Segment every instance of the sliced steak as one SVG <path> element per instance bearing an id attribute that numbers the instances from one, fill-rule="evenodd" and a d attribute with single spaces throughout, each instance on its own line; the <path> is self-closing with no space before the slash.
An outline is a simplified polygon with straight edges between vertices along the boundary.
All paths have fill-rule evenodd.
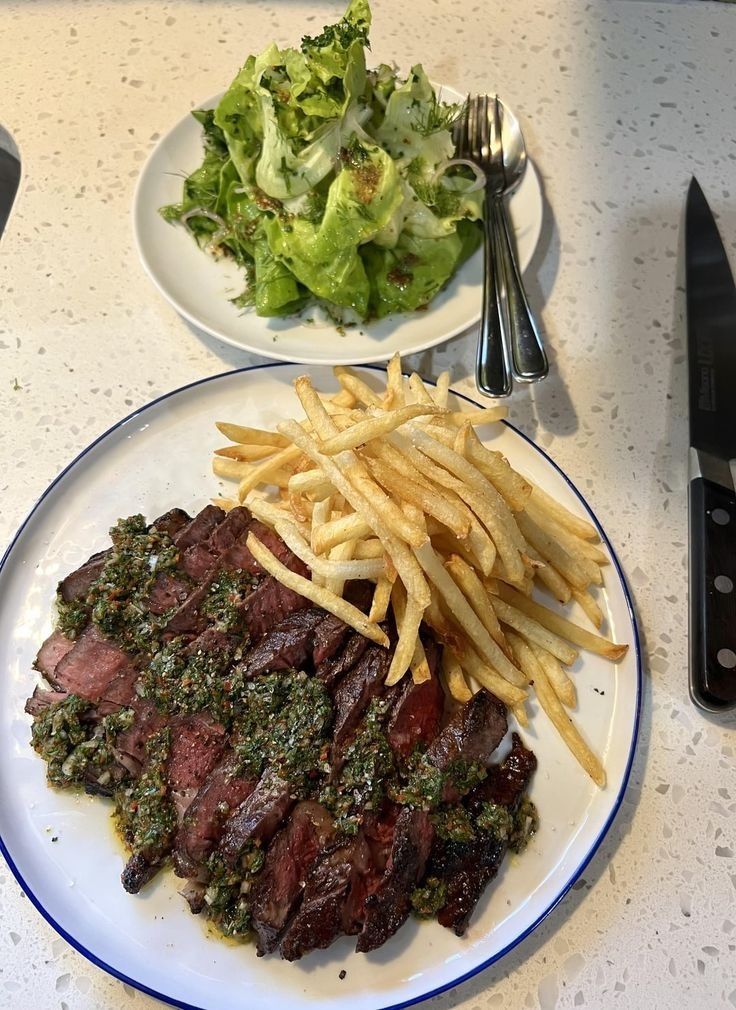
<path id="1" fill-rule="evenodd" d="M 94 702 L 105 698 L 123 703 L 130 699 L 134 682 L 139 674 L 130 658 L 119 646 L 105 638 L 95 625 L 90 624 L 56 666 L 51 681 L 54 686 Z"/>
<path id="2" fill-rule="evenodd" d="M 392 707 L 387 730 L 387 736 L 390 744 L 395 753 L 406 759 L 418 744 L 428 745 L 434 740 L 439 730 L 445 704 L 444 693 L 435 668 L 430 679 L 416 685 L 408 674 L 399 686 L 399 694 Z"/>
<path id="3" fill-rule="evenodd" d="M 107 550 L 93 554 L 86 562 L 59 583 L 58 591 L 63 601 L 68 603 L 85 598 L 92 584 L 100 575 L 109 556 L 112 551 L 112 547 Z"/>
<path id="4" fill-rule="evenodd" d="M 292 668 L 303 669 L 312 652 L 315 630 L 324 619 L 324 611 L 320 608 L 313 607 L 292 612 L 281 620 L 253 647 L 246 653 L 237 669 L 243 673 L 246 678 L 251 678 L 265 672 Z"/>
<path id="5" fill-rule="evenodd" d="M 236 507 L 226 514 L 224 519 L 214 528 L 207 539 L 198 541 L 183 552 L 181 566 L 188 576 L 198 582 L 210 572 L 219 567 L 218 562 L 247 530 L 252 520 L 251 514 L 246 508 Z"/>
<path id="6" fill-rule="evenodd" d="M 207 540 L 216 527 L 226 518 L 226 513 L 221 509 L 212 505 L 208 505 L 193 518 L 193 519 L 173 536 L 174 543 L 182 551 L 196 543 Z"/>
<path id="7" fill-rule="evenodd" d="M 197 714 L 188 716 L 176 716 L 168 720 L 171 730 L 171 749 L 168 762 L 168 778 L 171 789 L 175 792 L 199 789 L 220 759 L 226 745 L 226 736 L 224 728 L 207 715 Z"/>
<path id="8" fill-rule="evenodd" d="M 442 771 L 446 771 L 458 760 L 488 763 L 491 755 L 503 738 L 507 730 L 505 708 L 501 702 L 482 687 L 474 696 L 453 714 L 449 721 L 429 747 L 426 753 L 427 761 Z M 449 779 L 443 793 L 443 800 L 447 802 L 455 801 L 459 795 Z"/>
<path id="9" fill-rule="evenodd" d="M 258 841 L 265 845 L 270 841 L 282 821 L 293 805 L 294 799 L 290 785 L 271 769 L 266 769 L 253 792 L 243 801 L 227 822 L 224 833 L 217 850 L 228 867 L 235 867 L 248 841 Z"/>
<path id="10" fill-rule="evenodd" d="M 241 607 L 246 627 L 252 641 L 257 643 L 272 627 L 294 611 L 311 607 L 311 602 L 278 582 L 272 576 L 266 576 L 252 592 L 247 595 Z"/>
<path id="11" fill-rule="evenodd" d="M 313 801 L 303 801 L 295 806 L 286 824 L 276 836 L 268 848 L 263 868 L 257 879 L 252 893 L 253 925 L 258 937 L 257 951 L 259 956 L 275 950 L 282 932 L 301 899 L 308 874 L 313 864 L 335 833 L 334 819 L 323 806 Z"/>
<path id="12" fill-rule="evenodd" d="M 356 950 L 364 952 L 376 949 L 397 931 L 406 920 L 410 911 L 410 893 L 423 876 L 432 845 L 434 829 L 426 811 L 404 808 L 396 821 L 390 856 L 385 872 L 376 890 L 367 896 L 364 903 L 364 921 L 356 946 Z"/>
<path id="13" fill-rule="evenodd" d="M 508 846 L 507 840 L 492 833 L 477 831 L 476 838 L 467 843 L 442 841 L 433 852 L 430 873 L 445 880 L 447 887 L 446 903 L 437 915 L 440 924 L 451 929 L 459 936 L 464 934 L 473 911 L 486 886 L 496 875 L 506 854 Z M 483 802 L 493 802 L 505 807 L 513 813 L 537 765 L 535 755 L 523 746 L 519 737 L 514 733 L 512 749 L 504 762 L 489 769 L 488 777 L 471 791 L 465 803 L 476 815 L 480 810 Z"/>
<path id="14" fill-rule="evenodd" d="M 233 752 L 228 752 L 202 785 L 185 813 L 177 837 L 174 855 L 175 872 L 181 877 L 199 877 L 203 875 L 203 864 L 219 842 L 228 818 L 252 792 L 257 784 L 255 780 L 243 778 L 236 774 L 238 762 Z"/>
<path id="15" fill-rule="evenodd" d="M 179 607 L 185 601 L 192 590 L 191 582 L 175 576 L 169 573 L 162 573 L 156 578 L 148 600 L 148 606 L 151 612 L 156 615 L 162 615 L 173 607 Z"/>
<path id="16" fill-rule="evenodd" d="M 25 712 L 29 714 L 35 718 L 42 714 L 48 707 L 64 700 L 69 696 L 67 692 L 46 689 L 40 686 L 36 686 L 32 695 L 25 703 Z"/>
<path id="17" fill-rule="evenodd" d="M 53 685 L 55 670 L 59 663 L 74 647 L 76 643 L 65 636 L 57 628 L 43 643 L 37 655 L 33 665 Z"/>
<path id="18" fill-rule="evenodd" d="M 151 528 L 173 539 L 178 534 L 191 522 L 191 517 L 183 510 L 179 508 L 174 508 L 165 513 L 153 521 Z"/>
<path id="19" fill-rule="evenodd" d="M 356 665 L 344 676 L 337 689 L 334 697 L 336 713 L 335 717 L 334 742 L 339 748 L 353 732 L 371 700 L 382 693 L 384 683 L 391 661 L 391 651 L 371 642 Z"/>
<path id="20" fill-rule="evenodd" d="M 363 833 L 346 842 L 336 842 L 326 849 L 310 869 L 306 882 L 302 902 L 287 928 L 280 943 L 281 954 L 288 961 L 297 960 L 312 950 L 326 948 L 339 936 L 347 932 L 355 933 L 355 905 L 364 901 L 364 879 L 370 867 L 370 850 Z"/>
<path id="21" fill-rule="evenodd" d="M 115 753 L 117 758 L 130 772 L 133 777 L 138 777 L 145 761 L 145 744 L 151 734 L 162 727 L 166 723 L 166 718 L 158 712 L 153 703 L 145 699 L 137 698 L 132 701 L 130 706 L 134 711 L 135 715 L 133 723 L 130 728 L 118 735 L 115 741 Z"/>
<path id="22" fill-rule="evenodd" d="M 206 616 L 200 612 L 200 607 L 208 594 L 215 575 L 211 574 L 200 584 L 193 589 L 169 619 L 165 629 L 167 637 L 173 637 L 181 635 L 198 635 L 205 630 L 208 622 Z"/>
<path id="23" fill-rule="evenodd" d="M 356 632 L 351 632 L 343 648 L 334 655 L 321 661 L 315 668 L 315 675 L 327 685 L 328 689 L 333 690 L 341 679 L 361 658 L 369 643 L 368 639 Z"/>
<path id="24" fill-rule="evenodd" d="M 323 620 L 318 628 L 315 636 L 314 661 L 315 667 L 331 660 L 336 655 L 351 633 L 351 629 L 339 618 L 332 614 L 323 614 Z M 347 585 L 344 596 L 345 600 L 366 614 L 369 609 L 372 601 L 373 587 L 371 583 L 362 580 L 351 582 Z"/>

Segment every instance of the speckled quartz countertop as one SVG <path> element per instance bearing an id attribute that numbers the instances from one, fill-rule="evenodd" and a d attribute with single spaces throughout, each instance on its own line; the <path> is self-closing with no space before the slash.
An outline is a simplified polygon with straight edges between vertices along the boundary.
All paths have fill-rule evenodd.
<path id="1" fill-rule="evenodd" d="M 423 61 L 434 77 L 468 91 L 497 85 L 522 118 L 544 184 L 546 211 L 543 239 L 528 276 L 532 299 L 543 311 L 554 363 L 544 385 L 514 393 L 511 418 L 546 448 L 584 492 L 616 545 L 636 597 L 646 648 L 646 682 L 641 740 L 628 792 L 613 830 L 569 896 L 535 933 L 496 966 L 431 1004 L 443 1008 L 736 1008 L 736 733 L 693 709 L 686 690 L 686 417 L 685 348 L 674 299 L 681 211 L 689 176 L 696 171 L 736 258 L 736 8 L 716 3 L 580 2 L 418 0 L 404 5 L 374 0 L 374 60 Z M 82 2 L 37 2 L 0 4 L 0 121 L 14 133 L 22 153 L 25 180 L 0 250 L 0 541 L 5 543 L 58 470 L 110 423 L 160 393 L 204 375 L 257 360 L 195 332 L 164 302 L 141 271 L 132 242 L 130 211 L 135 178 L 156 140 L 192 103 L 221 89 L 245 56 L 273 39 L 287 41 L 334 18 L 340 4 L 297 2 Z M 0 866 L 0 1007 L 88 1010 L 149 1007 L 154 1002 L 97 970 L 45 924 L 4 866 Z M 469 389 L 475 338 L 469 334 L 409 362 L 430 376 L 449 366 L 458 385 Z"/>

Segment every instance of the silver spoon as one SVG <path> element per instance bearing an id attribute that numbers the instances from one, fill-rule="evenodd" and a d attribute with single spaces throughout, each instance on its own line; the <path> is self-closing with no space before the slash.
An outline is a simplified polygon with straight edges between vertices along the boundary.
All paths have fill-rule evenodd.
<path id="1" fill-rule="evenodd" d="M 511 366 L 515 378 L 522 382 L 536 382 L 548 374 L 549 366 L 540 331 L 531 311 L 521 277 L 511 233 L 505 200 L 519 185 L 526 169 L 527 157 L 523 136 L 517 119 L 496 96 L 491 110 L 497 135 L 501 136 L 504 187 L 496 192 L 492 203 L 495 234 L 500 255 L 506 297 L 505 301 L 511 348 Z"/>

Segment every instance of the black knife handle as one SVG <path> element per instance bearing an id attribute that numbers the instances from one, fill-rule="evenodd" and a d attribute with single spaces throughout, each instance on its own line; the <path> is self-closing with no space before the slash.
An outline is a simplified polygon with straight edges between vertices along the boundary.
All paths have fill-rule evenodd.
<path id="1" fill-rule="evenodd" d="M 736 706 L 736 494 L 699 475 L 690 481 L 689 494 L 690 551 L 689 566 L 690 618 L 690 691 L 694 702 L 709 711 L 720 712 Z"/>

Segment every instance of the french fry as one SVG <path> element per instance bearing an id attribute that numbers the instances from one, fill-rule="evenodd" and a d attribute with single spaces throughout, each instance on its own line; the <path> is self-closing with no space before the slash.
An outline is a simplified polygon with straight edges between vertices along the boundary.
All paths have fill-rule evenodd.
<path id="1" fill-rule="evenodd" d="M 495 407 L 482 408 L 466 411 L 455 411 L 450 414 L 450 419 L 454 425 L 459 426 L 469 421 L 474 426 L 479 426 L 500 421 L 508 415 L 508 408 L 501 406 L 493 406 Z"/>
<path id="2" fill-rule="evenodd" d="M 419 508 L 425 513 L 432 516 L 449 529 L 457 537 L 466 537 L 470 530 L 470 522 L 467 515 L 453 503 L 431 491 L 422 484 L 415 481 L 405 473 L 401 473 L 380 459 L 367 459 L 366 464 L 373 477 L 390 493 Z"/>
<path id="3" fill-rule="evenodd" d="M 550 653 L 530 640 L 529 645 L 551 684 L 559 700 L 568 708 L 574 708 L 577 703 L 577 696 L 574 683 L 563 669 L 559 661 Z"/>
<path id="4" fill-rule="evenodd" d="M 262 568 L 281 583 L 307 599 L 338 617 L 359 633 L 382 646 L 388 647 L 389 643 L 388 638 L 379 626 L 372 622 L 358 609 L 340 597 L 331 593 L 324 587 L 317 586 L 312 582 L 287 568 L 253 534 L 249 532 L 246 543 L 248 548 Z"/>
<path id="5" fill-rule="evenodd" d="M 228 512 L 237 507 L 239 503 L 235 500 L 221 497 L 216 497 L 211 499 L 211 503 L 226 512 Z"/>
<path id="6" fill-rule="evenodd" d="M 329 555 L 328 563 L 337 567 L 341 563 L 348 563 L 353 560 L 357 541 L 355 540 L 349 540 L 335 546 L 330 550 Z M 346 579 L 336 575 L 326 578 L 325 583 L 326 588 L 338 596 L 342 596 Z"/>
<path id="7" fill-rule="evenodd" d="M 447 608 L 453 619 L 465 632 L 482 657 L 504 678 L 511 684 L 521 687 L 525 684 L 525 677 L 509 660 L 494 641 L 438 558 L 430 543 L 414 552 L 418 561 L 447 604 Z"/>
<path id="8" fill-rule="evenodd" d="M 222 422 L 216 422 L 217 429 L 232 442 L 241 444 L 274 446 L 276 448 L 288 448 L 289 441 L 277 432 Z"/>
<path id="9" fill-rule="evenodd" d="M 488 593 L 473 568 L 463 559 L 454 553 L 445 562 L 445 566 L 490 635 L 508 657 L 508 646 Z"/>
<path id="10" fill-rule="evenodd" d="M 510 683 L 484 662 L 472 646 L 466 640 L 459 648 L 456 653 L 464 671 L 473 677 L 483 686 L 511 708 L 524 702 L 527 696 L 526 691 Z"/>
<path id="11" fill-rule="evenodd" d="M 248 493 L 262 483 L 268 484 L 275 483 L 272 479 L 273 474 L 283 472 L 283 468 L 296 462 L 302 454 L 297 446 L 292 445 L 287 448 L 282 449 L 269 459 L 252 467 L 249 473 L 241 479 L 238 490 L 238 495 L 241 503 Z"/>
<path id="12" fill-rule="evenodd" d="M 370 536 L 373 532 L 370 526 L 362 516 L 357 513 L 351 513 L 340 518 L 324 522 L 313 530 L 313 539 L 312 546 L 316 553 L 320 554 L 325 553 L 333 547 L 343 542 L 353 539 L 358 539 Z"/>
<path id="13" fill-rule="evenodd" d="M 431 679 L 432 675 L 420 637 L 417 635 L 414 654 L 411 661 L 410 666 L 413 682 L 418 685 Z"/>
<path id="14" fill-rule="evenodd" d="M 399 681 L 409 668 L 415 653 L 417 643 L 419 639 L 419 628 L 424 610 L 424 606 L 419 606 L 414 598 L 405 594 L 404 587 L 397 581 L 393 587 L 391 599 L 398 631 L 398 639 L 385 682 L 387 686 L 391 686 Z"/>
<path id="15" fill-rule="evenodd" d="M 375 588 L 369 616 L 371 622 L 378 623 L 384 620 L 386 616 L 391 597 L 392 583 L 390 579 L 386 576 L 381 576 L 378 580 Z"/>
<path id="16" fill-rule="evenodd" d="M 534 573 L 536 577 L 561 604 L 568 604 L 572 598 L 571 587 L 555 568 L 547 562 L 528 543 L 526 551 L 528 557 L 539 566 Z"/>
<path id="17" fill-rule="evenodd" d="M 603 624 L 603 614 L 598 604 L 589 591 L 573 590 L 573 597 L 596 629 L 600 630 Z"/>
<path id="18" fill-rule="evenodd" d="M 562 575 L 569 582 L 572 587 L 585 590 L 592 580 L 584 567 L 524 512 L 517 514 L 517 520 L 519 527 L 530 545 Z"/>
<path id="19" fill-rule="evenodd" d="M 322 471 L 317 468 L 293 474 L 290 478 L 288 487 L 290 493 L 296 496 L 310 495 L 317 501 L 335 494 L 335 489 L 325 476 Z"/>
<path id="20" fill-rule="evenodd" d="M 457 702 L 464 704 L 472 698 L 472 693 L 467 683 L 459 662 L 450 648 L 444 647 L 442 654 L 440 673 L 449 694 Z"/>
<path id="21" fill-rule="evenodd" d="M 533 502 L 541 507 L 551 518 L 577 536 L 587 540 L 599 541 L 599 536 L 595 526 L 571 512 L 535 484 L 532 489 L 531 498 Z"/>
<path id="22" fill-rule="evenodd" d="M 314 572 L 326 579 L 331 578 L 346 580 L 361 579 L 376 580 L 385 572 L 385 564 L 381 559 L 360 561 L 352 560 L 339 561 L 316 556 L 294 522 L 279 520 L 272 525 L 275 531 L 292 551 L 299 558 Z"/>
<path id="23" fill-rule="evenodd" d="M 409 387 L 414 397 L 417 404 L 433 405 L 434 401 L 429 391 L 420 376 L 416 372 L 409 375 Z"/>
<path id="24" fill-rule="evenodd" d="M 274 454 L 277 450 L 277 446 L 263 445 L 244 445 L 237 444 L 224 447 L 215 450 L 215 455 L 231 459 L 247 462 L 252 462 L 264 459 Z"/>
<path id="25" fill-rule="evenodd" d="M 405 403 L 403 376 L 400 356 L 398 352 L 392 356 L 387 365 L 387 386 L 383 404 L 386 409 L 403 407 Z"/>
<path id="26" fill-rule="evenodd" d="M 537 525 L 541 529 L 561 545 L 571 557 L 573 557 L 588 574 L 591 582 L 600 581 L 599 565 L 608 564 L 608 557 L 596 546 L 578 537 L 571 533 L 546 514 L 537 505 L 530 501 L 525 510 L 527 514 Z"/>
<path id="27" fill-rule="evenodd" d="M 359 560 L 363 560 L 379 558 L 384 558 L 385 552 L 383 545 L 379 539 L 373 538 L 363 540 L 355 540 L 354 557 Z"/>
<path id="28" fill-rule="evenodd" d="M 417 417 L 440 414 L 444 409 L 431 402 L 411 404 L 393 410 L 385 411 L 375 416 L 370 416 L 322 442 L 320 449 L 325 455 L 334 455 L 347 449 L 353 449 L 391 432 Z"/>
<path id="29" fill-rule="evenodd" d="M 382 408 L 381 399 L 366 383 L 350 372 L 344 366 L 334 366 L 333 371 L 341 386 L 352 394 L 358 402 L 362 403 L 369 407 Z"/>
<path id="30" fill-rule="evenodd" d="M 517 660 L 532 682 L 541 706 L 575 758 L 598 786 L 604 789 L 606 782 L 605 772 L 599 760 L 584 740 L 568 715 L 553 689 L 546 674 L 537 660 L 530 646 L 519 636 L 510 631 L 507 636 Z"/>
<path id="31" fill-rule="evenodd" d="M 319 451 L 313 437 L 309 436 L 295 421 L 285 421 L 280 424 L 281 430 L 291 438 L 300 449 L 324 470 L 326 476 L 337 490 L 342 494 L 356 512 L 360 513 L 383 544 L 388 555 L 408 590 L 418 602 L 429 601 L 429 591 L 419 565 L 412 553 L 403 542 L 391 532 L 374 506 L 374 499 L 365 497 L 361 492 L 343 473 L 333 458 L 323 456 Z"/>
<path id="32" fill-rule="evenodd" d="M 509 586 L 499 584 L 497 588 L 500 598 L 535 620 L 550 631 L 583 649 L 605 657 L 614 662 L 621 660 L 628 651 L 628 645 L 620 645 L 580 627 L 567 619 L 537 602 L 526 598 L 517 593 Z"/>
<path id="33" fill-rule="evenodd" d="M 318 555 L 327 553 L 327 549 L 322 549 L 317 546 L 315 542 L 318 531 L 323 528 L 326 521 L 331 516 L 333 499 L 331 495 L 314 504 L 311 519 L 312 519 L 310 532 L 310 546 L 313 552 Z M 313 569 L 312 572 L 312 580 L 318 584 L 324 585 L 326 584 L 324 576 Z M 334 592 L 341 593 L 341 590 L 336 590 L 333 584 L 328 587 Z"/>
<path id="34" fill-rule="evenodd" d="M 577 652 L 568 643 L 522 611 L 505 602 L 501 597 L 493 597 L 493 606 L 500 621 L 510 627 L 529 640 L 541 646 L 566 665 L 571 665 L 577 657 Z"/>
<path id="35" fill-rule="evenodd" d="M 444 370 L 438 375 L 434 389 L 429 389 L 435 403 L 446 409 L 448 405 L 450 378 L 450 374 L 448 370 Z"/>
<path id="36" fill-rule="evenodd" d="M 503 496 L 514 511 L 520 511 L 525 508 L 532 494 L 532 485 L 512 468 L 501 453 L 487 449 L 480 440 L 471 425 L 466 437 L 466 456 L 496 488 Z"/>

